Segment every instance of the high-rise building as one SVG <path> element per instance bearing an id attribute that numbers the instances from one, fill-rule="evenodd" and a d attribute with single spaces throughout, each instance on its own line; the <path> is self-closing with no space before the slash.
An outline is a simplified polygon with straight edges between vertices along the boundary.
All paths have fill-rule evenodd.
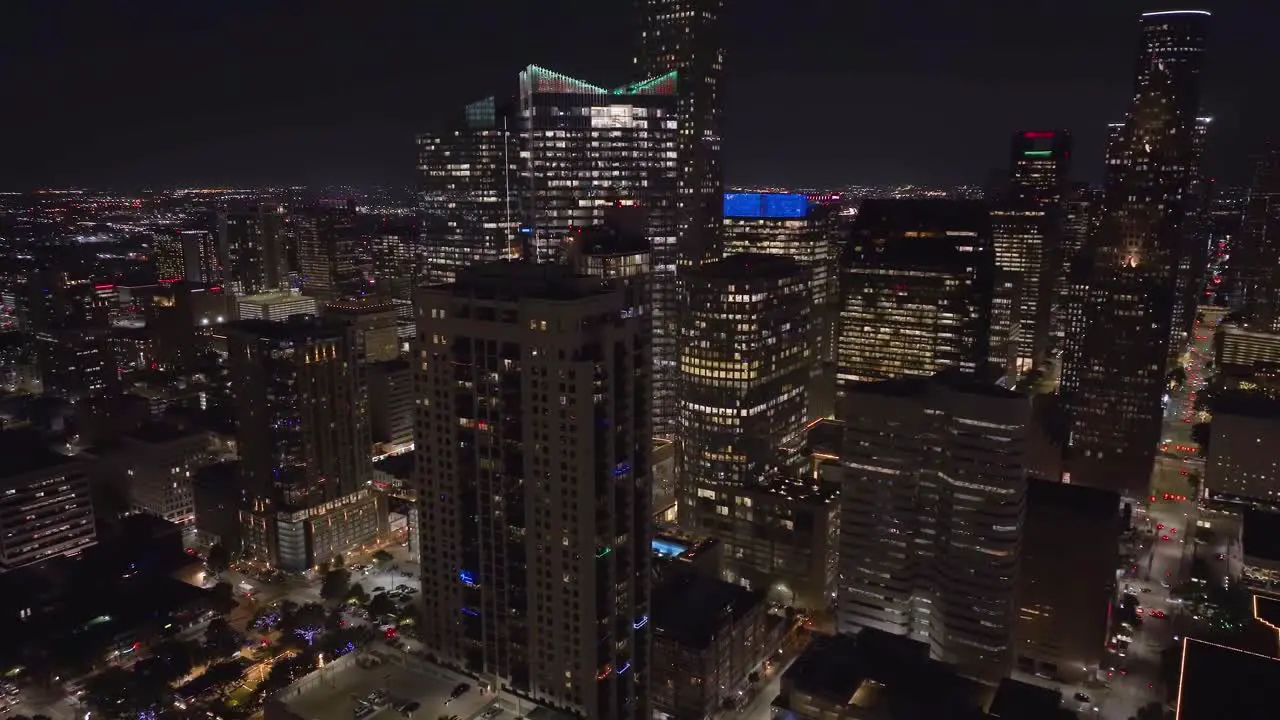
<path id="1" fill-rule="evenodd" d="M 840 324 L 837 345 L 837 377 L 841 382 L 891 379 L 912 375 L 931 375 L 948 366 L 973 371 L 986 365 L 990 351 L 995 263 L 989 214 L 981 201 L 925 200 L 867 200 L 862 206 L 840 260 L 841 284 Z"/>
<path id="2" fill-rule="evenodd" d="M 463 116 L 445 131 L 422 134 L 417 138 L 422 272 L 415 282 L 441 283 L 453 282 L 458 271 L 472 264 L 520 258 L 518 186 L 520 154 L 514 105 L 489 97 L 466 106 Z"/>
<path id="3" fill-rule="evenodd" d="M 326 300 L 359 296 L 372 289 L 368 278 L 371 269 L 366 266 L 360 250 L 360 238 L 355 210 L 347 208 L 321 207 L 299 213 L 294 216 L 294 226 L 297 237 L 302 294 Z"/>
<path id="4" fill-rule="evenodd" d="M 816 361 L 812 365 L 809 419 L 830 415 L 833 411 L 836 326 L 839 308 L 839 268 L 837 260 L 842 240 L 834 205 L 813 203 L 805 195 L 746 193 L 726 193 L 724 207 L 723 245 L 725 255 L 744 253 L 761 253 L 789 257 L 810 271 L 812 283 L 813 312 L 812 319 L 816 340 Z"/>
<path id="5" fill-rule="evenodd" d="M 1053 305 L 1051 312 L 1052 332 L 1057 342 L 1062 345 L 1066 339 L 1065 327 L 1068 310 L 1068 289 L 1073 265 L 1082 253 L 1087 253 L 1097 238 L 1097 231 L 1100 221 L 1102 205 L 1102 193 L 1086 183 L 1075 183 L 1069 191 L 1063 205 L 1063 231 L 1058 260 L 1059 266 L 1054 278 Z"/>
<path id="6" fill-rule="evenodd" d="M 950 369 L 933 377 L 849 384 L 844 401 L 843 489 L 841 495 L 840 584 L 838 592 L 838 629 L 844 633 L 871 627 L 929 643 L 932 655 L 980 676 L 1004 677 L 1012 661 L 1015 597 L 1027 478 L 1025 463 L 1027 429 L 1032 408 L 1027 397 L 992 385 L 988 380 Z"/>
<path id="7" fill-rule="evenodd" d="M 681 264 L 695 265 L 720 256 L 720 217 L 724 184 L 721 166 L 722 79 L 724 58 L 723 17 L 724 0 L 638 0 L 641 27 L 639 56 L 635 60 L 640 77 L 657 77 L 673 71 L 679 74 L 677 114 L 679 125 L 677 140 L 678 180 L 677 231 Z"/>
<path id="8" fill-rule="evenodd" d="M 465 269 L 454 284 L 421 288 L 416 296 L 419 340 L 414 364 L 420 400 L 416 429 L 416 470 L 422 546 L 423 642 L 437 657 L 491 682 L 585 719 L 649 718 L 651 515 L 651 360 L 645 318 L 616 282 L 578 275 L 565 266 L 497 263 Z"/>
<path id="9" fill-rule="evenodd" d="M 289 269 L 285 253 L 285 214 L 279 206 L 263 205 L 252 208 L 223 211 L 218 214 L 218 259 L 223 272 L 224 282 L 237 295 L 251 295 L 281 289 L 287 286 Z"/>
<path id="10" fill-rule="evenodd" d="M 646 238 L 650 247 L 654 373 L 654 432 L 669 435 L 675 428 L 676 339 L 679 309 L 676 284 L 677 240 L 675 213 L 677 184 L 676 118 L 677 78 L 675 71 L 611 90 L 531 65 L 520 74 L 520 110 L 522 169 L 523 253 L 527 261 L 560 261 L 565 240 L 574 231 L 603 223 L 607 212 L 620 205 L 636 205 L 644 211 Z"/>
<path id="11" fill-rule="evenodd" d="M 164 282 L 182 281 L 205 285 L 218 284 L 221 280 L 221 270 L 219 262 L 217 244 L 212 234 L 204 230 L 166 230 L 154 234 L 154 258 L 157 280 Z"/>
<path id="12" fill-rule="evenodd" d="M 1111 605 L 1116 595 L 1116 567 L 1120 564 L 1119 548 L 1122 523 L 1120 498 L 1115 492 L 1068 483 L 1032 479 L 1027 485 L 1025 525 L 1018 582 L 1018 602 L 1016 666 L 1024 672 L 1049 675 L 1079 683 L 1092 676 L 1105 658 Z M 1064 544 L 1063 537 L 1071 537 L 1072 541 Z"/>
<path id="13" fill-rule="evenodd" d="M 1070 135 L 1064 131 L 1020 131 L 1013 135 L 1009 190 L 1005 198 L 993 206 L 991 215 L 992 233 L 997 268 L 1013 280 L 1014 297 L 996 299 L 1000 304 L 1009 304 L 1012 318 L 1008 326 L 1017 328 L 1017 338 L 1004 338 L 1005 343 L 1012 341 L 1016 375 L 1023 375 L 1043 361 L 1047 353 L 1051 318 L 1051 292 L 1060 260 L 1064 197 L 1070 157 Z"/>
<path id="14" fill-rule="evenodd" d="M 412 289 L 426 278 L 424 259 L 418 237 L 420 231 L 415 218 L 392 217 L 381 220 L 369 241 L 369 252 L 371 259 L 373 277 L 379 294 L 403 301 L 411 301 Z"/>
<path id="15" fill-rule="evenodd" d="M 791 463 L 784 453 L 798 453 L 807 413 L 809 375 L 815 359 L 811 271 L 790 258 L 760 254 L 738 254 L 688 271 L 686 315 L 681 344 L 680 427 L 681 523 L 696 530 L 712 528 L 723 508 L 698 499 L 714 497 L 716 489 L 763 484 L 776 468 Z"/>
<path id="16" fill-rule="evenodd" d="M 1065 395 L 1072 416 L 1070 446 L 1073 481 L 1144 494 L 1160 435 L 1166 366 L 1185 305 L 1178 277 L 1187 246 L 1194 207 L 1196 132 L 1200 75 L 1209 13 L 1202 11 L 1169 11 L 1142 14 L 1135 96 L 1123 127 L 1117 131 L 1109 149 L 1104 209 L 1098 242 L 1078 296 L 1082 307 L 1068 312 L 1080 315 L 1081 337 L 1069 346 L 1064 374 L 1076 377 L 1076 388 Z"/>
<path id="17" fill-rule="evenodd" d="M 1235 292 L 1233 306 L 1242 311 L 1250 325 L 1266 332 L 1280 332 L 1280 148 L 1271 148 L 1257 159 L 1245 208 L 1243 225 L 1239 244 L 1231 249 L 1230 263 Z"/>
<path id="18" fill-rule="evenodd" d="M 255 495 L 269 498 L 285 508 L 303 508 L 322 504 L 364 487 L 371 474 L 367 416 L 352 412 L 357 395 L 356 362 L 342 328 L 322 324 L 315 317 L 301 316 L 282 322 L 243 319 L 226 325 L 231 385 L 236 388 L 237 439 L 243 483 Z"/>
<path id="19" fill-rule="evenodd" d="M 119 391 L 119 375 L 111 346 L 110 326 L 112 310 L 117 307 L 117 291 L 114 285 L 70 278 L 67 273 L 43 270 L 32 274 L 26 283 L 26 291 L 20 298 L 20 316 L 33 334 L 36 364 L 44 392 L 62 397 L 72 402 L 115 394 Z"/>

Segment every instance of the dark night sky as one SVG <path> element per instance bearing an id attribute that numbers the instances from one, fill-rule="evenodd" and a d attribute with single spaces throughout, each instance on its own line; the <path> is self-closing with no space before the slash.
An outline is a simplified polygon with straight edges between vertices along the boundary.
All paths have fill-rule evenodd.
<path id="1" fill-rule="evenodd" d="M 43 185 L 412 182 L 412 134 L 456 112 L 460 104 L 497 91 L 514 92 L 517 69 L 533 62 L 604 85 L 622 84 L 630 66 L 629 0 L 176 0 L 5 0 L 0 36 L 0 190 Z M 981 183 L 989 169 L 1005 163 L 1007 134 L 1018 127 L 1067 127 L 1077 135 L 1077 177 L 1098 179 L 1105 122 L 1121 119 L 1130 92 L 1138 11 L 1197 6 L 1215 11 L 1204 105 L 1216 118 L 1209 165 L 1227 180 L 1239 180 L 1243 156 L 1271 133 L 1280 134 L 1280 99 L 1273 86 L 1280 73 L 1280 45 L 1271 38 L 1280 23 L 1280 4 L 1271 0 L 1208 0 L 1198 5 L 1111 0 L 728 0 L 726 166 L 728 182 L 824 185 L 857 182 Z"/>

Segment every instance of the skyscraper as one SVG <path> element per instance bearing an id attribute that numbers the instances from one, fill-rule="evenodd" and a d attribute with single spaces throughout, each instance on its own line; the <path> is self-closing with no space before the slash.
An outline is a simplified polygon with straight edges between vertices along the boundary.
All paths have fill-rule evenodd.
<path id="1" fill-rule="evenodd" d="M 424 271 L 420 280 L 431 283 L 453 282 L 459 270 L 471 264 L 521 257 L 517 235 L 518 215 L 519 149 L 514 105 L 488 97 L 467 106 L 459 119 L 445 131 L 422 134 L 417 138 L 421 248 Z"/>
<path id="2" fill-rule="evenodd" d="M 215 284 L 222 280 L 216 242 L 210 232 L 201 230 L 167 231 L 155 233 L 154 254 L 157 281 L 183 281 L 205 285 Z"/>
<path id="3" fill-rule="evenodd" d="M 807 416 L 807 391 L 810 369 L 816 360 L 810 271 L 790 258 L 761 254 L 737 254 L 689 271 L 687 314 L 681 345 L 680 427 L 682 480 L 686 486 L 681 493 L 681 523 L 704 530 L 714 525 L 718 510 L 695 500 L 719 488 L 758 485 L 777 467 L 786 464 L 785 449 L 798 449 Z"/>
<path id="4" fill-rule="evenodd" d="M 1168 11 L 1143 14 L 1135 93 L 1126 121 L 1109 148 L 1104 212 L 1091 267 L 1079 294 L 1082 335 L 1066 357 L 1064 374 L 1076 377 L 1077 388 L 1065 395 L 1072 415 L 1071 444 L 1074 481 L 1138 493 L 1145 492 L 1160 435 L 1166 366 L 1178 315 L 1183 304 L 1178 280 L 1180 264 L 1186 253 L 1194 178 L 1199 81 L 1209 12 L 1199 11 Z"/>
<path id="5" fill-rule="evenodd" d="M 1062 229 L 1062 209 L 1070 158 L 1070 135 L 1064 131 L 1020 131 L 1013 135 L 1009 188 L 1006 196 L 992 208 L 992 235 L 997 267 L 1013 280 L 1014 297 L 997 299 L 1011 305 L 1012 325 L 1018 329 L 1013 349 L 1016 374 L 1023 375 L 1045 359 L 1050 331 L 1051 290 L 1058 267 Z"/>
<path id="6" fill-rule="evenodd" d="M 419 392 L 415 470 L 422 523 L 422 578 L 424 610 L 422 641 L 436 656 L 475 675 L 586 719 L 649 718 L 651 503 L 650 359 L 645 314 L 615 281 L 576 275 L 567 266 L 497 263 L 465 269 L 454 284 L 420 289 L 416 297 L 420 341 L 414 362 Z"/>
<path id="7" fill-rule="evenodd" d="M 839 266 L 837 262 L 841 239 L 833 206 L 813 204 L 802 194 L 726 193 L 725 197 L 723 239 L 725 256 L 742 253 L 762 253 L 790 258 L 809 270 L 812 284 L 812 322 L 815 334 L 815 361 L 811 366 L 810 406 L 809 419 L 831 414 L 834 389 L 835 338 L 839 303 Z"/>
<path id="8" fill-rule="evenodd" d="M 275 498 L 286 507 L 297 508 L 320 504 L 362 487 L 369 478 L 369 444 L 360 440 L 368 435 L 367 415 L 352 412 L 357 388 L 354 361 L 342 328 L 323 325 L 313 317 L 299 316 L 284 322 L 241 320 L 226 325 L 231 384 L 236 387 L 238 438 L 241 471 L 252 493 Z"/>
<path id="9" fill-rule="evenodd" d="M 678 373 L 675 364 L 678 297 L 675 281 L 677 258 L 675 209 L 677 184 L 676 107 L 678 80 L 675 71 L 611 90 L 531 65 L 520 74 L 521 190 L 523 254 L 526 260 L 537 262 L 560 261 L 565 239 L 574 231 L 603 223 L 607 212 L 620 205 L 635 205 L 643 211 L 651 259 L 654 377 L 654 430 L 660 434 L 672 434 L 675 424 L 674 387 Z"/>
<path id="10" fill-rule="evenodd" d="M 844 401 L 843 490 L 841 494 L 841 562 L 837 623 L 842 633 L 874 628 L 928 643 L 933 657 L 958 664 L 964 670 L 985 677 L 1004 677 L 1011 663 L 1017 577 L 1026 487 L 1025 446 L 1031 407 L 1026 396 L 994 386 L 988 379 L 951 369 L 932 377 L 848 384 Z"/>
<path id="11" fill-rule="evenodd" d="M 924 200 L 869 200 L 864 202 L 840 260 L 841 284 L 840 328 L 837 345 L 837 377 L 841 382 L 890 379 L 911 375 L 931 375 L 949 365 L 972 371 L 984 366 L 989 358 L 995 264 L 989 213 L 980 201 Z"/>
<path id="12" fill-rule="evenodd" d="M 218 216 L 218 258 L 224 274 L 224 282 L 237 295 L 252 295 L 279 289 L 287 285 L 289 268 L 286 261 L 284 232 L 285 216 L 280 206 L 263 205 L 246 209 L 237 209 L 220 212 Z"/>
<path id="13" fill-rule="evenodd" d="M 302 571 L 373 537 L 385 527 L 385 505 L 366 488 L 372 470 L 368 414 L 357 401 L 357 361 L 343 328 L 325 325 L 312 316 L 298 316 L 283 322 L 244 319 L 227 325 L 229 377 L 235 393 L 240 482 L 252 505 L 241 510 L 245 551 L 285 570 Z"/>
<path id="14" fill-rule="evenodd" d="M 1230 266 L 1236 297 L 1232 305 L 1244 313 L 1246 321 L 1252 328 L 1280 334 L 1280 149 L 1270 147 L 1256 162 L 1245 208 L 1243 225 L 1239 244 L 1231 249 Z"/>
<path id="15" fill-rule="evenodd" d="M 721 87 L 724 57 L 724 43 L 722 29 L 724 0 L 638 0 L 641 27 L 639 56 L 635 60 L 640 77 L 656 77 L 676 70 L 680 78 L 678 107 L 679 129 L 677 144 L 679 197 L 677 219 L 677 230 L 681 264 L 696 264 L 719 257 L 721 199 L 724 187 L 721 165 L 721 121 L 723 102 Z"/>
<path id="16" fill-rule="evenodd" d="M 297 213 L 294 218 L 297 237 L 302 290 L 304 294 L 324 300 L 358 296 L 372 289 L 365 276 L 372 271 L 365 264 L 360 252 L 360 241 L 356 212 L 351 208 L 317 207 Z"/>

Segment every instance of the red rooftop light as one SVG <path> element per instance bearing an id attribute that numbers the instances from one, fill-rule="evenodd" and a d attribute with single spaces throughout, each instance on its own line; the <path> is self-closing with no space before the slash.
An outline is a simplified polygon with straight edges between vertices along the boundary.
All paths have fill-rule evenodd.
<path id="1" fill-rule="evenodd" d="M 1054 137 L 1055 133 L 1051 131 L 1029 131 L 1023 133 L 1023 137 L 1029 139 L 1045 139 Z"/>

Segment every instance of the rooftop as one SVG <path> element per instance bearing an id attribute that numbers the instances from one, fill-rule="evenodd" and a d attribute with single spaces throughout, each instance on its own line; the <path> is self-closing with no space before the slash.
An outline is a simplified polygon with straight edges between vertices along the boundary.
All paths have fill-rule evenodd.
<path id="1" fill-rule="evenodd" d="M 615 292 L 611 286 L 598 278 L 576 274 L 568 266 L 551 264 L 535 264 L 500 261 L 475 265 L 460 272 L 455 283 L 436 287 L 456 296 L 515 302 L 526 300 L 574 301 Z"/>
<path id="2" fill-rule="evenodd" d="M 1271 716 L 1274 711 L 1274 688 L 1280 681 L 1280 659 L 1191 638 L 1183 640 L 1183 653 L 1179 675 L 1176 720 L 1217 720 L 1221 718 L 1258 718 Z"/>
<path id="3" fill-rule="evenodd" d="M 1243 515 L 1243 528 L 1241 544 L 1244 556 L 1274 561 L 1280 561 L 1280 513 L 1263 510 L 1245 509 Z"/>
<path id="4" fill-rule="evenodd" d="M 686 647 L 702 649 L 708 647 L 723 624 L 731 619 L 734 623 L 765 601 L 766 594 L 762 591 L 753 591 L 736 584 L 694 574 L 681 574 L 654 588 L 652 602 L 653 622 L 657 635 Z"/>
<path id="5" fill-rule="evenodd" d="M 128 434 L 129 439 L 151 444 L 162 444 L 202 434 L 199 430 L 189 429 L 173 423 L 149 422 L 140 427 L 135 431 Z"/>
<path id="6" fill-rule="evenodd" d="M 756 253 L 741 253 L 728 256 L 721 260 L 703 265 L 691 272 L 704 279 L 751 280 L 778 279 L 799 274 L 805 271 L 804 267 L 789 257 L 774 254 Z"/>
<path id="7" fill-rule="evenodd" d="M 325 339 L 340 338 L 344 335 L 342 330 L 326 324 L 313 315 L 294 315 L 283 321 L 273 321 L 261 319 L 244 319 L 235 321 L 222 326 L 227 336 L 234 335 L 255 337 L 259 339 L 300 342 L 305 342 L 317 339 Z"/>
<path id="8" fill-rule="evenodd" d="M 991 688 L 958 675 L 952 666 L 929 659 L 927 644 L 872 629 L 864 629 L 856 635 L 815 636 L 814 640 L 783 676 L 783 693 L 774 702 L 775 707 L 786 705 L 789 691 L 795 689 L 818 698 L 826 704 L 864 708 L 869 716 L 877 708 L 886 709 L 891 706 L 904 717 L 954 717 L 957 710 L 966 709 L 972 711 L 986 706 L 992 693 Z"/>
<path id="9" fill-rule="evenodd" d="M 1117 492 L 1074 484 L 1032 479 L 1028 482 L 1026 500 L 1029 508 L 1068 511 L 1073 517 L 1101 522 L 1118 523 L 1120 502 Z"/>
<path id="10" fill-rule="evenodd" d="M 0 478 L 10 478 L 45 469 L 78 462 L 74 457 L 58 453 L 52 450 L 43 435 L 38 431 L 28 428 L 19 428 L 10 430 L 0 431 L 0 456 L 5 460 L 0 465 Z"/>

